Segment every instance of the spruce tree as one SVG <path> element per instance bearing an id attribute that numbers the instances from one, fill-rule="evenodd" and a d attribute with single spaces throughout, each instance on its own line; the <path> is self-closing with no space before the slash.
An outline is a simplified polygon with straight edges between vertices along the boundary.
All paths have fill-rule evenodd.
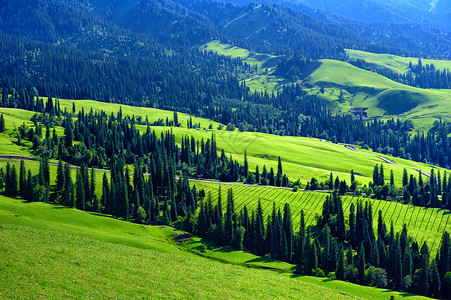
<path id="1" fill-rule="evenodd" d="M 340 249 L 337 260 L 336 274 L 336 278 L 340 280 L 344 280 L 345 278 L 345 262 L 344 253 L 343 249 Z"/>
<path id="2" fill-rule="evenodd" d="M 380 180 L 379 179 L 379 169 L 377 164 L 376 164 L 373 171 L 373 183 L 375 186 L 379 185 Z"/>
<path id="3" fill-rule="evenodd" d="M 26 189 L 26 173 L 24 160 L 22 159 L 20 163 L 19 182 L 19 193 L 21 198 L 24 199 L 25 199 Z"/>
<path id="4" fill-rule="evenodd" d="M 378 180 L 378 185 L 383 186 L 385 184 L 385 180 L 384 171 L 383 164 L 381 164 L 381 165 L 378 178 L 379 182 Z"/>
<path id="5" fill-rule="evenodd" d="M 225 215 L 224 226 L 225 236 L 227 243 L 230 243 L 234 238 L 233 223 L 234 207 L 233 198 L 233 194 L 232 189 L 229 189 L 228 192 L 227 206 L 227 210 Z"/>
<path id="6" fill-rule="evenodd" d="M 361 244 L 357 260 L 357 266 L 359 282 L 362 283 L 363 283 L 365 268 L 365 263 L 366 265 L 365 258 L 365 250 L 363 244 Z"/>
<path id="7" fill-rule="evenodd" d="M 84 210 L 85 208 L 85 193 L 84 184 L 81 172 L 80 170 L 77 170 L 76 180 L 75 187 L 76 207 L 77 209 Z"/>
<path id="8" fill-rule="evenodd" d="M 292 260 L 292 254 L 294 246 L 293 243 L 293 227 L 292 222 L 291 211 L 290 207 L 288 203 L 286 203 L 284 207 L 284 211 L 283 224 L 286 242 L 286 247 L 287 259 L 290 263 Z"/>
<path id="9" fill-rule="evenodd" d="M 402 183 L 404 187 L 408 185 L 409 184 L 408 180 L 409 180 L 408 174 L 406 169 L 404 167 L 403 172 L 403 174 Z"/>
<path id="10" fill-rule="evenodd" d="M 5 131 L 5 120 L 3 114 L 4 113 L 0 114 L 0 133 Z"/>

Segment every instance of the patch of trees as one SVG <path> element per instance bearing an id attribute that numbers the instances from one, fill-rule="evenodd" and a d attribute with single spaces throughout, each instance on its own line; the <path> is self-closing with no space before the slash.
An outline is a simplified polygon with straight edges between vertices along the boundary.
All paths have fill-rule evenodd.
<path id="1" fill-rule="evenodd" d="M 197 192 L 196 187 L 190 188 L 187 177 L 176 179 L 174 166 L 156 163 L 148 174 L 144 173 L 145 164 L 141 158 L 136 161 L 132 172 L 125 165 L 123 159 L 118 157 L 113 163 L 109 177 L 105 172 L 102 179 L 101 194 L 97 195 L 95 169 L 89 170 L 84 163 L 76 171 L 75 181 L 71 175 L 71 166 L 59 162 L 55 185 L 51 185 L 48 159 L 42 158 L 38 174 L 32 176 L 29 169 L 27 173 L 22 160 L 19 172 L 7 162 L 6 171 L 0 168 L 0 188 L 5 187 L 4 194 L 13 197 L 19 196 L 30 201 L 52 202 L 84 210 L 107 213 L 115 217 L 140 223 L 156 225 L 171 225 L 209 239 L 221 245 L 226 245 L 296 264 L 298 273 L 316 276 L 328 276 L 356 283 L 411 292 L 432 297 L 447 297 L 449 289 L 451 246 L 449 234 L 445 232 L 436 257 L 432 258 L 426 243 L 420 246 L 413 238 L 409 237 L 405 225 L 401 233 L 395 234 L 392 223 L 388 232 L 380 211 L 377 222 L 377 232 L 373 230 L 374 218 L 371 202 L 351 204 L 348 223 L 345 221 L 342 202 L 337 191 L 326 197 L 321 214 L 315 226 L 306 227 L 303 210 L 300 219 L 299 230 L 295 230 L 289 204 L 285 204 L 282 212 L 273 205 L 272 213 L 265 218 L 260 201 L 255 211 L 248 211 L 245 205 L 240 212 L 235 209 L 233 191 L 229 188 L 225 207 L 219 190 L 217 202 L 214 206 L 211 193 Z M 162 173 L 157 173 L 163 167 Z"/>

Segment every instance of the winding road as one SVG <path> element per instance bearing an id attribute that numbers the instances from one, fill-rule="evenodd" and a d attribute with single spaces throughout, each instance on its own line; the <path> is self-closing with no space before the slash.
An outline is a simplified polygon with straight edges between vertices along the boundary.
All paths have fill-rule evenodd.
<path id="1" fill-rule="evenodd" d="M 381 156 L 374 154 L 361 151 L 355 148 L 354 146 L 350 145 L 344 145 L 344 147 L 352 151 L 362 153 L 364 154 L 373 156 L 378 158 L 389 164 L 393 165 L 402 166 L 400 167 L 410 168 L 417 171 L 426 176 L 429 178 L 430 178 L 430 174 L 418 168 L 402 165 L 400 165 L 382 156 Z"/>

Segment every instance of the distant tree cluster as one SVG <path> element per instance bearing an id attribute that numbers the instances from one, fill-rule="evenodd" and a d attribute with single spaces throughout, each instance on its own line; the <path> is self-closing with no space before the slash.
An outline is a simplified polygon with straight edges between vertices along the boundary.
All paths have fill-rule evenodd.
<path id="1" fill-rule="evenodd" d="M 367 70 L 373 71 L 388 78 L 397 82 L 411 86 L 423 88 L 444 89 L 451 89 L 451 73 L 448 69 L 438 70 L 433 63 L 424 65 L 420 57 L 417 65 L 413 65 L 411 61 L 409 64 L 408 71 L 403 74 L 386 69 L 373 68 L 369 63 L 362 59 L 349 59 L 348 61 L 355 66 Z"/>

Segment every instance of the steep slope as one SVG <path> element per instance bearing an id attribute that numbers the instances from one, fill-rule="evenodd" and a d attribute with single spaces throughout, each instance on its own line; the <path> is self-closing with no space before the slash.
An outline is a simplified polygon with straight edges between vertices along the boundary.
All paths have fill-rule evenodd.
<path id="1" fill-rule="evenodd" d="M 142 1 L 130 0 L 111 1 L 103 0 L 95 0 L 90 2 L 90 6 L 101 16 L 120 27 L 132 30 L 133 32 L 144 33 L 154 37 L 161 41 L 169 39 L 174 39 L 182 43 L 195 43 L 215 35 L 215 30 L 213 25 L 205 16 L 189 10 L 183 6 L 169 0 L 146 0 Z"/>
<path id="2" fill-rule="evenodd" d="M 378 299 L 389 296 L 402 297 L 403 293 L 361 286 L 340 281 L 334 281 L 305 276 L 299 277 L 289 273 L 281 273 L 255 269 L 209 260 L 184 250 L 182 245 L 175 242 L 171 236 L 182 233 L 168 228 L 139 225 L 68 208 L 40 203 L 24 203 L 18 200 L 0 196 L 0 253 L 4 268 L 0 269 L 0 284 L 2 288 L 2 296 L 9 298 L 39 297 L 48 298 L 59 298 L 64 297 L 87 298 L 197 298 L 214 299 L 221 295 L 225 298 L 235 299 L 262 298 L 324 299 L 324 297 L 338 299 Z M 210 252 L 219 253 L 226 262 L 245 264 L 270 268 L 289 264 L 277 262 L 228 248 L 216 248 Z M 412 300 L 427 298 L 409 295 Z"/>

